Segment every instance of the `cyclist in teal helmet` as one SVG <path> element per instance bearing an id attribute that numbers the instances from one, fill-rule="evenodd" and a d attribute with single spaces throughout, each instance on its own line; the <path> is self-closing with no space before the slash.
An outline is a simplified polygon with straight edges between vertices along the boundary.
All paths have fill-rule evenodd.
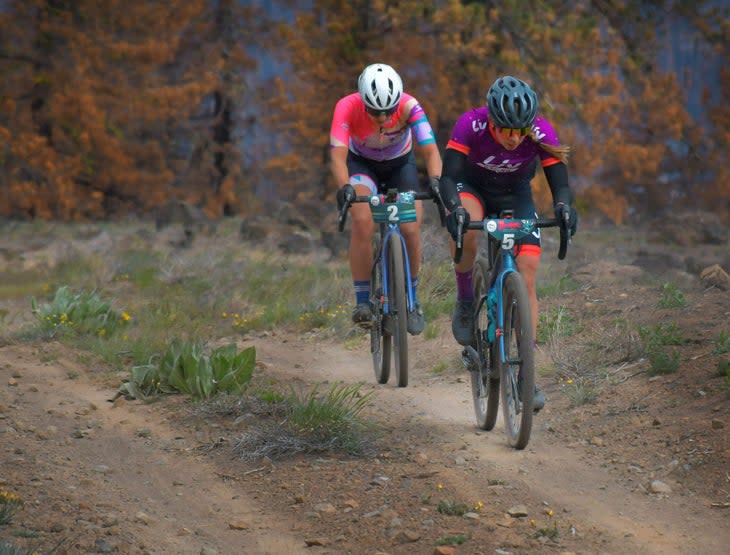
<path id="1" fill-rule="evenodd" d="M 536 93 L 525 81 L 512 76 L 502 76 L 495 80 L 486 95 L 486 104 L 464 113 L 456 122 L 444 153 L 441 190 L 445 206 L 449 212 L 446 225 L 452 237 L 456 238 L 457 220 L 481 220 L 489 214 L 497 214 L 506 209 L 513 210 L 515 218 L 537 218 L 531 186 L 538 165 L 542 166 L 552 193 L 555 215 L 561 220 L 568 215 L 571 234 L 576 232 L 577 214 L 572 206 L 573 195 L 569 186 L 566 162 L 569 148 L 560 144 L 557 133 L 549 121 L 538 115 L 539 102 Z M 463 235 L 463 257 L 455 267 L 457 298 L 452 324 L 453 337 L 462 345 L 471 344 L 474 315 L 474 301 L 472 275 L 478 245 L 476 232 L 468 231 Z M 517 265 L 526 282 L 531 307 L 534 338 L 538 317 L 538 304 L 536 290 L 536 277 L 541 251 L 539 229 L 533 234 L 517 242 Z M 545 402 L 543 393 L 536 389 L 534 408 L 539 411 Z"/>

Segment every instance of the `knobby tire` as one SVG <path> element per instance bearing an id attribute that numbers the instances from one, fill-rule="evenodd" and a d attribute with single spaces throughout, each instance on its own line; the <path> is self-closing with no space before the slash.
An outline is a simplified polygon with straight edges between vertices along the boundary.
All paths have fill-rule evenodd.
<path id="1" fill-rule="evenodd" d="M 471 384 L 473 401 L 477 426 L 482 429 L 488 431 L 493 429 L 496 423 L 499 406 L 500 385 L 498 369 L 494 363 L 494 357 L 495 347 L 489 343 L 487 338 L 488 316 L 488 308 L 486 300 L 481 305 L 475 319 L 475 349 L 468 347 L 471 366 Z M 482 298 L 486 296 L 488 290 L 489 268 L 488 261 L 480 256 L 476 260 L 473 272 L 473 282 L 475 302 L 479 303 Z"/>
<path id="2" fill-rule="evenodd" d="M 379 249 L 380 241 L 375 241 L 373 257 L 374 262 L 371 278 L 371 286 L 370 297 L 374 320 L 373 324 L 370 330 L 371 340 L 371 351 L 375 376 L 377 383 L 384 384 L 388 382 L 390 375 L 390 369 L 392 337 L 384 325 L 383 304 L 383 283 L 382 266 L 379 256 Z"/>
<path id="3" fill-rule="evenodd" d="M 393 348 L 397 386 L 405 388 L 408 384 L 408 345 L 407 322 L 407 308 L 405 274 L 403 246 L 400 237 L 395 234 L 390 235 L 387 249 L 388 253 L 389 291 L 390 328 L 392 332 Z"/>
<path id="4" fill-rule="evenodd" d="M 510 445 L 516 449 L 524 449 L 529 442 L 532 424 L 535 376 L 534 375 L 534 354 L 531 319 L 531 313 L 528 294 L 524 279 L 519 273 L 513 272 L 506 275 L 503 286 L 504 329 L 502 331 L 504 336 L 505 362 L 501 364 L 501 392 L 505 427 Z M 522 377 L 521 396 L 518 395 L 518 374 Z"/>

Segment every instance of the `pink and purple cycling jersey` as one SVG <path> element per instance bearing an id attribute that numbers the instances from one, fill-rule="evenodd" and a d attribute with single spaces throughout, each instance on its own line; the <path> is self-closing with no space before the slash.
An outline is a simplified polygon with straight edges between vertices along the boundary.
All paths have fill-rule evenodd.
<path id="1" fill-rule="evenodd" d="M 353 153 L 368 159 L 379 161 L 395 159 L 408 153 L 412 148 L 414 138 L 418 145 L 435 143 L 435 135 L 423 109 L 415 98 L 403 92 L 397 111 L 381 126 L 368 116 L 365 110 L 365 105 L 358 92 L 341 98 L 335 106 L 330 135 L 330 147 L 345 146 Z"/>
<path id="2" fill-rule="evenodd" d="M 534 161 L 538 156 L 543 167 L 561 162 L 528 137 L 514 150 L 505 150 L 493 136 L 488 124 L 488 107 L 478 107 L 463 114 L 456 122 L 446 148 L 450 148 L 465 154 L 470 165 L 470 174 L 476 176 L 480 183 L 471 183 L 476 186 L 483 185 L 493 187 L 510 187 L 530 180 L 534 176 L 535 166 Z M 537 116 L 532 128 L 538 140 L 557 147 L 560 143 L 556 132 L 548 120 Z"/>

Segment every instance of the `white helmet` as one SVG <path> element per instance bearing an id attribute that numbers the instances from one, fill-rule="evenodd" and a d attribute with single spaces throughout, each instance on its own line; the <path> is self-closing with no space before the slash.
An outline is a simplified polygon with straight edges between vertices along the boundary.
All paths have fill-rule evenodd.
<path id="1" fill-rule="evenodd" d="M 366 106 L 375 110 L 386 111 L 390 110 L 397 106 L 399 102 L 403 91 L 403 87 L 401 79 L 397 72 L 389 65 L 380 63 L 376 63 L 366 67 L 361 74 L 358 80 L 358 89 L 362 99 Z"/>

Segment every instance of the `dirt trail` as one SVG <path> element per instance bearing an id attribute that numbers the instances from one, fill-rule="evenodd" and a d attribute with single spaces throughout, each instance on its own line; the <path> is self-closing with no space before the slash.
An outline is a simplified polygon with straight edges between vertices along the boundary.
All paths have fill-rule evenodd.
<path id="1" fill-rule="evenodd" d="M 459 448 L 461 456 L 470 460 L 470 481 L 463 485 L 468 491 L 486 476 L 520 484 L 520 489 L 534 500 L 576 516 L 587 526 L 606 537 L 601 541 L 613 545 L 614 553 L 641 553 L 656 555 L 681 555 L 693 553 L 725 553 L 730 542 L 730 529 L 727 512 L 707 510 L 712 500 L 703 498 L 671 496 L 667 497 L 649 496 L 640 488 L 630 489 L 625 479 L 619 481 L 608 460 L 592 460 L 586 456 L 591 447 L 580 446 L 577 441 L 570 445 L 557 441 L 551 430 L 553 415 L 549 406 L 535 419 L 531 441 L 525 451 L 515 451 L 507 445 L 502 425 L 501 409 L 496 429 L 488 433 L 474 428 L 472 404 L 468 374 L 456 372 L 446 377 L 436 377 L 428 372 L 429 354 L 418 355 L 418 349 L 426 344 L 421 338 L 411 338 L 412 368 L 409 388 L 396 388 L 391 383 L 377 387 L 377 412 L 394 426 L 404 426 L 429 431 L 431 449 L 445 453 Z M 283 351 L 275 343 L 258 346 L 259 358 L 284 371 L 289 367 L 294 376 L 306 374 L 310 380 L 317 376 L 329 380 L 375 382 L 366 348 L 352 353 L 332 346 L 298 341 Z M 429 344 L 427 352 L 451 350 L 458 354 L 458 345 L 437 338 L 438 345 Z M 299 353 L 297 368 L 292 368 L 291 352 Z"/>
<path id="2" fill-rule="evenodd" d="M 3 416 L 2 433 L 2 480 L 28 502 L 17 520 L 29 519 L 27 529 L 58 533 L 68 553 L 110 552 L 137 553 L 198 554 L 214 548 L 210 553 L 233 554 L 237 553 L 288 554 L 308 553 L 300 539 L 291 537 L 285 524 L 267 512 L 265 505 L 233 482 L 223 480 L 206 458 L 195 454 L 196 438 L 167 419 L 161 419 L 157 407 L 131 403 L 108 403 L 114 391 L 90 385 L 79 364 L 63 358 L 45 363 L 38 362 L 45 353 L 23 346 L 0 348 L 0 366 L 3 378 L 0 412 Z M 46 503 L 53 506 L 41 522 L 34 519 Z M 3 535 L 7 530 L 0 527 L 0 537 L 11 540 Z M 99 549 L 88 552 L 90 544 Z"/>
<path id="3" fill-rule="evenodd" d="M 179 417 L 181 399 L 148 405 L 135 402 L 108 403 L 114 391 L 93 386 L 86 373 L 93 372 L 58 344 L 41 347 L 9 346 L 0 349 L 1 387 L 0 400 L 3 482 L 29 502 L 18 517 L 18 526 L 41 531 L 46 538 L 65 538 L 63 553 L 220 554 L 375 554 L 377 542 L 344 549 L 328 541 L 306 547 L 307 538 L 321 535 L 324 524 L 308 520 L 287 507 L 282 485 L 319 479 L 298 465 L 277 464 L 276 473 L 286 475 L 281 483 L 246 477 L 251 467 L 230 459 L 225 469 L 204 448 L 217 431 L 188 428 Z M 494 432 L 481 432 L 474 428 L 468 374 L 455 369 L 439 376 L 430 371 L 434 352 L 459 351 L 445 339 L 412 339 L 412 370 L 409 388 L 375 385 L 366 346 L 346 351 L 341 345 L 307 338 L 271 336 L 240 343 L 257 345 L 257 358 L 269 373 L 310 384 L 328 381 L 365 382 L 365 390 L 375 389 L 374 411 L 391 432 L 383 441 L 406 446 L 423 457 L 424 472 L 436 473 L 466 495 L 478 495 L 492 503 L 486 522 L 517 504 L 554 509 L 558 517 L 574 524 L 577 538 L 566 538 L 572 553 L 672 555 L 725 553 L 730 541 L 729 512 L 709 509 L 709 499 L 685 494 L 650 496 L 608 460 L 593 456 L 576 428 L 571 444 L 559 439 L 553 429 L 560 414 L 550 405 L 537 417 L 531 443 L 524 452 L 508 448 L 500 422 Z M 507 553 L 564 553 L 564 547 L 514 542 Z M 473 545 L 457 548 L 457 554 L 494 552 L 493 547 Z M 487 490 L 487 481 L 510 484 L 500 497 Z M 395 545 L 387 553 L 432 553 Z M 485 524 L 498 537 L 501 529 Z"/>

